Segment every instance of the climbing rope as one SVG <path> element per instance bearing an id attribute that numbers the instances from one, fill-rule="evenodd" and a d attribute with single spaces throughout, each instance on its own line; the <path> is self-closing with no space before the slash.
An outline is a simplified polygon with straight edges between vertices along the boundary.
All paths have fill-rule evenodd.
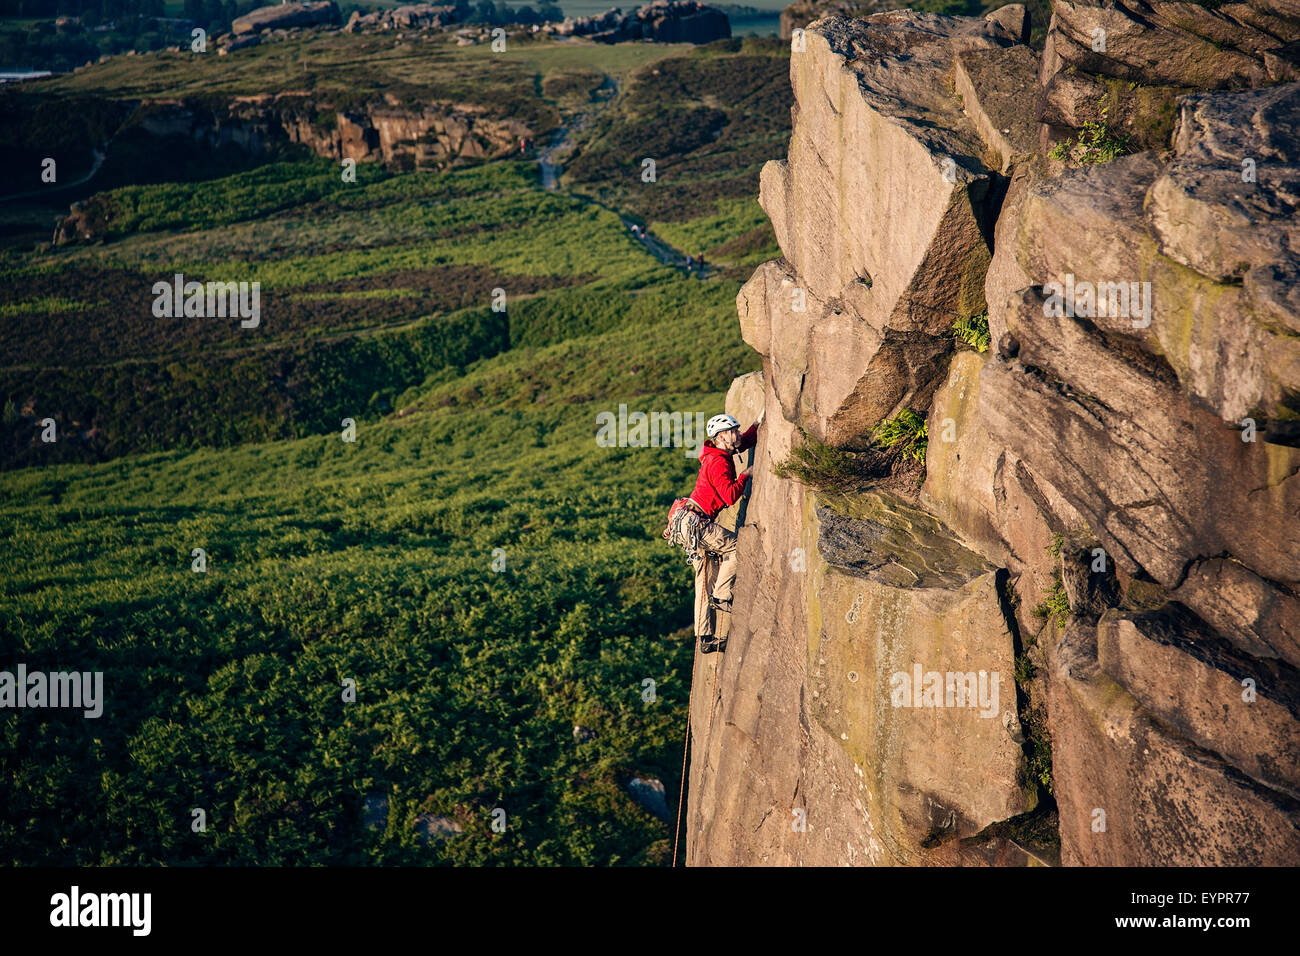
<path id="1" fill-rule="evenodd" d="M 688 694 L 688 710 L 684 745 L 681 784 L 679 791 L 679 801 L 677 814 L 676 829 L 672 867 L 675 868 L 677 859 L 686 775 L 687 769 L 687 755 L 689 747 L 691 732 L 691 714 L 693 702 L 693 690 L 696 667 L 699 655 L 697 650 L 693 657 L 692 677 Z"/>
<path id="2" fill-rule="evenodd" d="M 700 656 L 698 649 L 693 659 L 692 676 L 688 701 L 688 710 L 683 757 L 683 766 L 675 835 L 672 868 L 676 866 L 682 814 L 687 765 L 687 757 L 691 735 L 691 713 L 693 702 L 693 689 L 697 663 Z M 710 715 L 708 729 L 706 733 L 706 742 L 711 739 L 715 708 L 717 679 L 721 658 L 715 664 L 710 695 Z"/>

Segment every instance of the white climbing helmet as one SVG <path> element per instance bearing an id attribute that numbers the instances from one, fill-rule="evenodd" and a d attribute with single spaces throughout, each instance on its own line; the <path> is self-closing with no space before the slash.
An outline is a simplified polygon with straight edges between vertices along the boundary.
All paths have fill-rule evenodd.
<path id="1" fill-rule="evenodd" d="M 719 433 L 726 430 L 739 427 L 739 423 L 736 419 L 725 413 L 714 416 L 708 420 L 706 427 L 707 438 L 712 439 Z"/>

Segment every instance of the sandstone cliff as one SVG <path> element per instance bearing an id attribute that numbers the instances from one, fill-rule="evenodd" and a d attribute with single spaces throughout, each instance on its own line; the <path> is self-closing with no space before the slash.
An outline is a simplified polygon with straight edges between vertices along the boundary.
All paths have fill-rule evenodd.
<path id="1" fill-rule="evenodd" d="M 199 139 L 216 146 L 230 142 L 256 152 L 275 140 L 298 143 L 327 158 L 406 164 L 414 167 L 447 166 L 461 160 L 476 160 L 503 155 L 516 148 L 520 137 L 533 134 L 525 123 L 472 104 L 438 103 L 407 105 L 395 100 L 340 110 L 307 94 L 291 92 L 234 98 L 221 104 L 186 100 L 152 101 L 141 114 L 138 125 L 157 136 L 179 135 Z"/>
<path id="2" fill-rule="evenodd" d="M 1056 3 L 1045 56 L 1022 45 L 1018 17 L 954 18 L 900 11 L 854 20 L 833 14 L 808 27 L 806 50 L 790 55 L 795 121 L 787 159 L 764 168 L 760 194 L 784 256 L 759 268 L 736 300 L 743 337 L 762 357 L 763 371 L 734 382 L 727 409 L 747 423 L 766 408 L 740 540 L 739 583 L 726 653 L 700 657 L 695 678 L 687 835 L 690 864 L 1300 864 L 1300 304 L 1296 281 L 1300 95 L 1287 55 L 1297 37 L 1282 7 L 1262 1 L 1207 9 L 1154 4 L 1150 29 L 1181 38 L 1215 35 L 1222 60 L 1153 61 L 1118 21 L 1132 5 Z M 1161 92 L 1133 108 L 1169 110 L 1172 122 L 1112 161 L 1075 166 L 1051 147 L 1090 120 L 1052 112 L 1052 84 L 1065 73 L 1084 85 L 1117 77 Z M 928 421 L 923 475 L 872 442 L 875 426 L 910 409 Z M 794 448 L 825 443 L 861 471 L 849 484 L 777 476 Z M 1098 18 L 1115 30 L 1105 53 L 1075 58 L 1074 36 Z M 956 346 L 952 325 L 987 318 L 991 348 Z"/>
<path id="3" fill-rule="evenodd" d="M 148 135 L 164 149 L 178 138 L 213 148 L 231 147 L 254 155 L 287 143 L 303 145 L 319 156 L 341 161 L 380 162 L 402 169 L 443 169 L 465 163 L 507 156 L 517 150 L 520 138 L 537 136 L 534 126 L 517 118 L 500 115 L 500 110 L 474 104 L 454 103 L 405 104 L 393 98 L 357 107 L 338 108 L 305 93 L 288 92 L 250 96 L 166 99 L 141 102 L 131 121 L 132 133 Z M 106 208 L 100 198 L 76 204 L 55 227 L 54 243 L 92 240 L 101 235 Z"/>

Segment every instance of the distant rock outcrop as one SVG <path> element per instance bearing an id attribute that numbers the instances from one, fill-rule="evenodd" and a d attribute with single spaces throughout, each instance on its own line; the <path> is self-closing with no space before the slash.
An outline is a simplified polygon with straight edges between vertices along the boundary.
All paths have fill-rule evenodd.
<path id="1" fill-rule="evenodd" d="M 610 43 L 640 40 L 670 43 L 687 42 L 701 44 L 731 37 L 730 21 L 723 11 L 692 0 L 656 0 L 640 7 L 631 14 L 624 14 L 617 7 L 592 17 L 568 18 L 558 24 L 545 24 L 540 32 L 568 36 L 585 36 L 598 42 Z"/>
<path id="2" fill-rule="evenodd" d="M 364 14 L 359 10 L 354 10 L 343 29 L 350 34 L 369 30 L 420 29 L 439 29 L 458 22 L 459 18 L 455 5 L 421 3 L 380 9 Z"/>
<path id="3" fill-rule="evenodd" d="M 582 36 L 597 42 L 612 43 L 642 40 L 669 43 L 687 42 L 700 44 L 731 37 L 729 18 L 723 11 L 694 0 L 655 0 L 627 14 L 617 7 L 600 14 L 530 25 L 530 32 L 544 36 Z M 344 32 L 355 33 L 382 30 L 443 30 L 461 22 L 455 6 L 423 3 L 378 10 L 365 14 L 355 10 L 344 28 Z M 467 45 L 487 41 L 489 26 L 472 27 L 458 33 L 458 44 Z"/>
<path id="4" fill-rule="evenodd" d="M 790 59 L 796 118 L 787 158 L 764 167 L 760 194 L 784 256 L 759 268 L 737 297 L 742 336 L 762 357 L 763 373 L 733 382 L 727 410 L 747 423 L 765 409 L 738 551 L 739 576 L 726 653 L 698 658 L 693 716 L 687 860 L 694 864 L 909 864 L 1294 865 L 1300 862 L 1300 239 L 1299 82 L 1287 81 L 1300 31 L 1280 4 L 1057 3 L 1042 57 L 1020 42 L 1027 30 L 1022 11 L 1005 8 L 982 20 L 906 12 L 822 17 Z M 855 491 L 775 475 L 794 447 L 816 439 L 876 463 Z M 880 468 L 872 431 L 905 410 L 926 418 L 924 481 L 917 489 Z M 1079 160 L 1050 147 L 1070 136 L 1106 137 L 1123 128 L 1131 135 Z M 1096 120 L 1068 110 L 1067 84 L 1110 93 Z M 955 350 L 951 325 L 987 320 L 989 351 Z M 1170 39 L 1166 58 L 1127 27 L 1137 10 Z M 1096 25 L 1106 30 L 1105 54 L 1080 43 Z"/>
<path id="5" fill-rule="evenodd" d="M 254 154 L 288 143 L 302 144 L 318 155 L 333 159 L 380 162 L 402 169 L 443 169 L 469 162 L 501 157 L 516 152 L 520 139 L 537 135 L 527 123 L 473 103 L 435 103 L 410 107 L 393 97 L 359 108 L 337 109 L 305 93 L 290 92 L 237 97 L 220 106 L 210 98 L 157 100 L 142 103 L 131 125 L 163 141 L 169 137 L 183 137 L 214 147 L 232 146 Z M 94 240 L 102 233 L 103 203 L 94 198 L 74 206 L 55 228 L 54 243 Z"/>
<path id="6" fill-rule="evenodd" d="M 317 2 L 310 0 L 294 0 L 289 2 L 259 8 L 232 20 L 232 33 L 237 36 L 279 29 L 338 23 L 339 11 L 333 0 L 321 0 Z"/>

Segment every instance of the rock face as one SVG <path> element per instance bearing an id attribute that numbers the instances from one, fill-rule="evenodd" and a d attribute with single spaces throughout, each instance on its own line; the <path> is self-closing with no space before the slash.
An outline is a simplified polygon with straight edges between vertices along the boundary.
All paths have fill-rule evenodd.
<path id="1" fill-rule="evenodd" d="M 1025 46 L 1019 10 L 986 20 L 901 12 L 818 19 L 790 59 L 795 121 L 787 158 L 764 168 L 760 194 L 784 255 L 759 267 L 736 300 L 743 338 L 762 356 L 763 372 L 734 382 L 727 409 L 745 422 L 767 413 L 754 455 L 752 494 L 739 510 L 739 575 L 727 650 L 696 662 L 688 835 L 690 864 L 928 864 L 1245 865 L 1300 864 L 1300 335 L 1296 268 L 1298 82 L 1286 82 L 1291 20 L 1261 2 L 1206 9 L 1186 4 L 1058 4 L 1042 58 Z M 1066 77 L 1119 77 L 1176 91 L 1167 146 L 1072 170 L 1046 155 L 1035 109 Z M 904 409 L 927 421 L 924 477 L 918 485 L 870 468 L 874 428 Z M 776 476 L 794 447 L 814 440 L 858 453 L 856 485 Z M 1122 27 L 1140 9 L 1157 30 L 1214 38 L 1222 58 L 1149 61 Z M 951 324 L 987 314 L 989 351 L 955 346 Z M 1076 38 L 1095 21 L 1108 24 L 1107 55 L 1083 55 Z"/>
<path id="2" fill-rule="evenodd" d="M 415 166 L 448 165 L 460 159 L 481 159 L 502 155 L 516 148 L 520 136 L 532 135 L 528 127 L 517 120 L 496 117 L 473 104 L 440 104 L 418 107 L 379 103 L 360 109 L 337 111 L 302 94 L 288 93 L 235 98 L 223 108 L 183 100 L 150 102 L 139 122 L 144 129 L 157 136 L 179 135 L 201 140 L 215 146 L 230 144 L 255 152 L 284 141 L 306 145 L 319 155 L 338 160 L 405 162 Z"/>
<path id="3" fill-rule="evenodd" d="M 989 23 L 916 14 L 890 13 L 873 17 L 868 31 L 858 21 L 832 15 L 806 35 L 806 51 L 791 54 L 796 117 L 787 160 L 767 164 L 762 171 L 760 201 L 771 220 L 786 261 L 763 267 L 742 291 L 741 324 L 746 341 L 762 354 L 773 353 L 772 384 L 786 418 L 798 421 L 817 437 L 836 445 L 860 443 L 869 427 L 900 408 L 926 405 L 942 371 L 941 358 L 950 350 L 950 324 L 983 311 L 982 279 L 987 270 L 994 182 L 977 158 L 984 150 L 977 131 L 944 83 L 961 51 L 995 50 L 1001 41 Z M 890 176 L 888 170 L 908 168 L 908 178 Z"/>
<path id="4" fill-rule="evenodd" d="M 1052 0 L 1052 17 L 1041 62 L 1041 94 L 1037 109 L 1043 145 L 1047 148 L 1087 122 L 1117 124 L 1143 148 L 1167 148 L 1175 97 L 1196 90 L 1246 89 L 1300 79 L 1300 6 L 1277 0 L 1249 0 L 1215 6 L 1159 0 L 1117 3 L 1113 0 Z"/>
<path id="5" fill-rule="evenodd" d="M 790 39 L 795 28 L 805 28 L 813 21 L 824 17 L 838 14 L 847 17 L 861 17 L 905 6 L 904 0 L 799 0 L 783 8 L 779 21 L 780 36 L 784 39 Z"/>
<path id="6" fill-rule="evenodd" d="M 494 158 L 513 152 L 521 137 L 532 137 L 532 130 L 521 121 L 493 116 L 485 109 L 468 104 L 448 105 L 425 108 L 374 107 L 358 111 L 334 112 L 332 125 L 317 123 L 316 117 L 300 113 L 288 114 L 283 120 L 283 128 L 290 141 L 305 144 L 318 154 L 332 158 L 404 164 L 414 168 L 443 167 L 460 161 Z"/>
<path id="7" fill-rule="evenodd" d="M 278 29 L 338 23 L 339 11 L 333 0 L 323 0 L 319 2 L 303 1 L 305 2 L 288 2 L 256 9 L 232 20 L 232 33 L 239 35 L 257 33 Z"/>
<path id="8" fill-rule="evenodd" d="M 664 784 L 661 780 L 654 778 L 647 779 L 639 777 L 633 777 L 628 784 L 629 791 L 635 801 L 646 810 L 662 820 L 671 820 L 672 816 L 667 804 Z"/>

